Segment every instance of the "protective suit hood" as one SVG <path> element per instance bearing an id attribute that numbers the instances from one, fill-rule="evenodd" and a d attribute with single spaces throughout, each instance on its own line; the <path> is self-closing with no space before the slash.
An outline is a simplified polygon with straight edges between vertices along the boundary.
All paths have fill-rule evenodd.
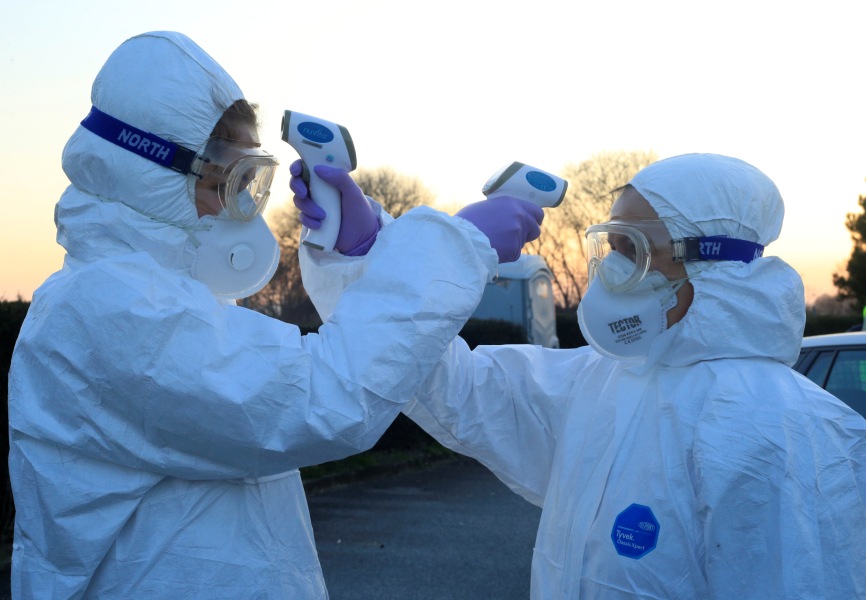
<path id="1" fill-rule="evenodd" d="M 766 256 L 747 263 L 729 261 L 685 263 L 694 289 L 694 299 L 685 317 L 656 340 L 646 363 L 680 366 L 718 358 L 765 357 L 792 365 L 797 358 L 805 323 L 805 296 L 801 278 L 796 271 L 779 258 Z M 784 205 L 777 187 L 765 174 L 742 160 L 714 154 L 688 154 L 659 161 L 640 171 L 629 183 L 651 204 L 674 238 L 690 236 L 726 236 L 756 242 L 766 246 L 779 237 L 784 214 Z"/>
<path id="2" fill-rule="evenodd" d="M 71 183 L 56 207 L 57 240 L 73 259 L 88 261 L 119 253 L 146 252 L 164 267 L 181 272 L 188 270 L 191 258 L 185 227 L 196 227 L 198 222 L 192 178 L 170 170 L 102 139 L 79 125 L 65 146 L 62 159 L 63 168 Z M 201 149 L 224 111 L 243 96 L 239 87 L 218 63 L 188 37 L 176 32 L 150 32 L 130 38 L 113 52 L 98 74 L 92 87 L 91 102 L 98 109 L 129 124 L 191 149 Z"/>

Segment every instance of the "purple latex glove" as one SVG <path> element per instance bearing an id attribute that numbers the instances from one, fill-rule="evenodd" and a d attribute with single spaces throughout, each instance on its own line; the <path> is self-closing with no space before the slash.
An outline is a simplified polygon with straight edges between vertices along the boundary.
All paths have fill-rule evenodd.
<path id="1" fill-rule="evenodd" d="M 500 263 L 512 262 L 517 260 L 525 243 L 537 239 L 540 234 L 540 226 L 544 217 L 543 209 L 532 203 L 508 196 L 502 196 L 470 204 L 458 211 L 455 216 L 461 217 L 471 222 L 488 237 L 491 245 L 497 252 Z"/>
<path id="2" fill-rule="evenodd" d="M 366 254 L 374 243 L 380 227 L 379 219 L 371 204 L 358 186 L 345 170 L 317 164 L 313 169 L 322 180 L 338 189 L 341 194 L 341 226 L 335 245 L 336 251 L 349 256 L 361 256 Z M 311 229 L 319 229 L 326 216 L 325 211 L 310 198 L 308 188 L 302 177 L 302 162 L 296 159 L 290 166 L 291 179 L 290 188 L 294 194 L 293 202 L 300 212 L 300 220 L 303 225 Z"/>

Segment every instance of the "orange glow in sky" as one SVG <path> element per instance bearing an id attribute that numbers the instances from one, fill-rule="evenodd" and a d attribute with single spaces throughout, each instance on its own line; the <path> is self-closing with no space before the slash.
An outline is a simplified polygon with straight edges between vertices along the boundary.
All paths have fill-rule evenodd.
<path id="1" fill-rule="evenodd" d="M 351 131 L 361 168 L 387 166 L 421 180 L 446 207 L 481 200 L 481 187 L 499 167 L 516 160 L 554 172 L 604 150 L 654 150 L 660 158 L 688 152 L 714 152 L 746 159 L 774 179 L 787 203 L 782 237 L 766 250 L 790 262 L 805 278 L 807 303 L 824 293 L 834 293 L 831 274 L 843 268 L 852 249 L 844 215 L 858 210 L 857 197 L 866 194 L 866 109 L 864 105 L 862 26 L 866 21 L 866 2 L 829 0 L 821 3 L 741 0 L 711 3 L 677 0 L 605 2 L 577 0 L 404 2 L 400 0 L 307 2 L 264 0 L 251 4 L 213 0 L 206 3 L 89 1 L 86 5 L 58 0 L 11 3 L 0 22 L 0 113 L 4 127 L 0 151 L 2 208 L 0 218 L 0 299 L 29 298 L 37 286 L 61 265 L 63 253 L 54 240 L 53 207 L 67 183 L 59 163 L 64 144 L 89 109 L 90 84 L 106 58 L 124 39 L 145 31 L 167 29 L 185 32 L 220 62 L 263 110 L 263 146 L 280 158 L 272 203 L 288 202 L 288 165 L 297 155 L 280 138 L 280 117 L 287 108 L 343 124 Z"/>

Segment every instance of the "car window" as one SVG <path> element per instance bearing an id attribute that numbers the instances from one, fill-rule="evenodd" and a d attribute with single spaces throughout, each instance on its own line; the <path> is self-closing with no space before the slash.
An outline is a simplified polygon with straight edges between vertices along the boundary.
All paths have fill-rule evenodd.
<path id="1" fill-rule="evenodd" d="M 866 350 L 844 350 L 839 352 L 837 357 L 833 364 L 825 387 L 828 391 L 836 396 L 862 415 L 866 415 Z"/>
<path id="2" fill-rule="evenodd" d="M 815 359 L 809 367 L 804 373 L 808 378 L 818 385 L 824 387 L 824 383 L 826 379 L 835 351 L 823 351 L 818 353 Z"/>
<path id="3" fill-rule="evenodd" d="M 847 350 L 839 352 L 835 363 L 828 379 L 826 387 L 838 389 L 840 388 L 849 389 L 866 390 L 866 351 L 862 350 Z"/>

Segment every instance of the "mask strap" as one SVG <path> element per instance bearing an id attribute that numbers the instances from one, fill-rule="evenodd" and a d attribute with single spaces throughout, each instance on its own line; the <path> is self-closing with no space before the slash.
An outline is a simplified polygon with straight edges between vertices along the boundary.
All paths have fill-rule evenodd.
<path id="1" fill-rule="evenodd" d="M 196 231 L 209 231 L 213 226 L 205 222 L 206 217 L 202 217 L 196 225 L 187 225 L 174 220 L 159 217 L 146 213 L 140 211 L 127 205 L 126 208 L 156 223 L 160 223 L 181 229 L 185 232 L 196 248 L 200 247 L 201 243 L 195 235 Z M 117 200 L 99 195 L 95 195 L 103 202 L 121 204 Z M 214 215 L 213 218 L 219 218 Z"/>
<path id="2" fill-rule="evenodd" d="M 690 277 L 686 277 L 675 281 L 671 287 L 671 293 L 669 297 L 675 295 L 690 279 Z"/>
<path id="3" fill-rule="evenodd" d="M 150 215 L 144 215 L 148 218 L 155 222 L 161 223 L 181 229 L 185 233 L 196 249 L 201 246 L 201 242 L 196 235 L 196 232 L 209 231 L 213 226 L 205 222 L 204 223 L 205 218 L 200 219 L 199 223 L 195 225 L 187 225 L 179 223 L 176 221 L 161 218 Z"/>
<path id="4" fill-rule="evenodd" d="M 201 179 L 202 167 L 208 160 L 189 149 L 125 123 L 101 111 L 94 106 L 80 125 L 105 140 L 135 154 L 160 165 L 186 175 L 192 174 Z"/>
<path id="5" fill-rule="evenodd" d="M 202 232 L 211 230 L 213 226 L 212 224 L 205 222 L 207 221 L 206 217 L 203 217 L 198 225 L 194 226 L 182 226 L 182 228 L 195 248 L 198 249 L 202 243 L 196 235 L 196 232 Z"/>
<path id="6" fill-rule="evenodd" d="M 664 298 L 661 302 L 663 306 L 667 304 L 671 299 L 679 290 L 683 285 L 691 279 L 691 277 L 686 277 L 673 281 L 669 281 L 663 286 L 656 288 L 658 290 L 664 287 L 670 287 L 670 291 Z"/>

